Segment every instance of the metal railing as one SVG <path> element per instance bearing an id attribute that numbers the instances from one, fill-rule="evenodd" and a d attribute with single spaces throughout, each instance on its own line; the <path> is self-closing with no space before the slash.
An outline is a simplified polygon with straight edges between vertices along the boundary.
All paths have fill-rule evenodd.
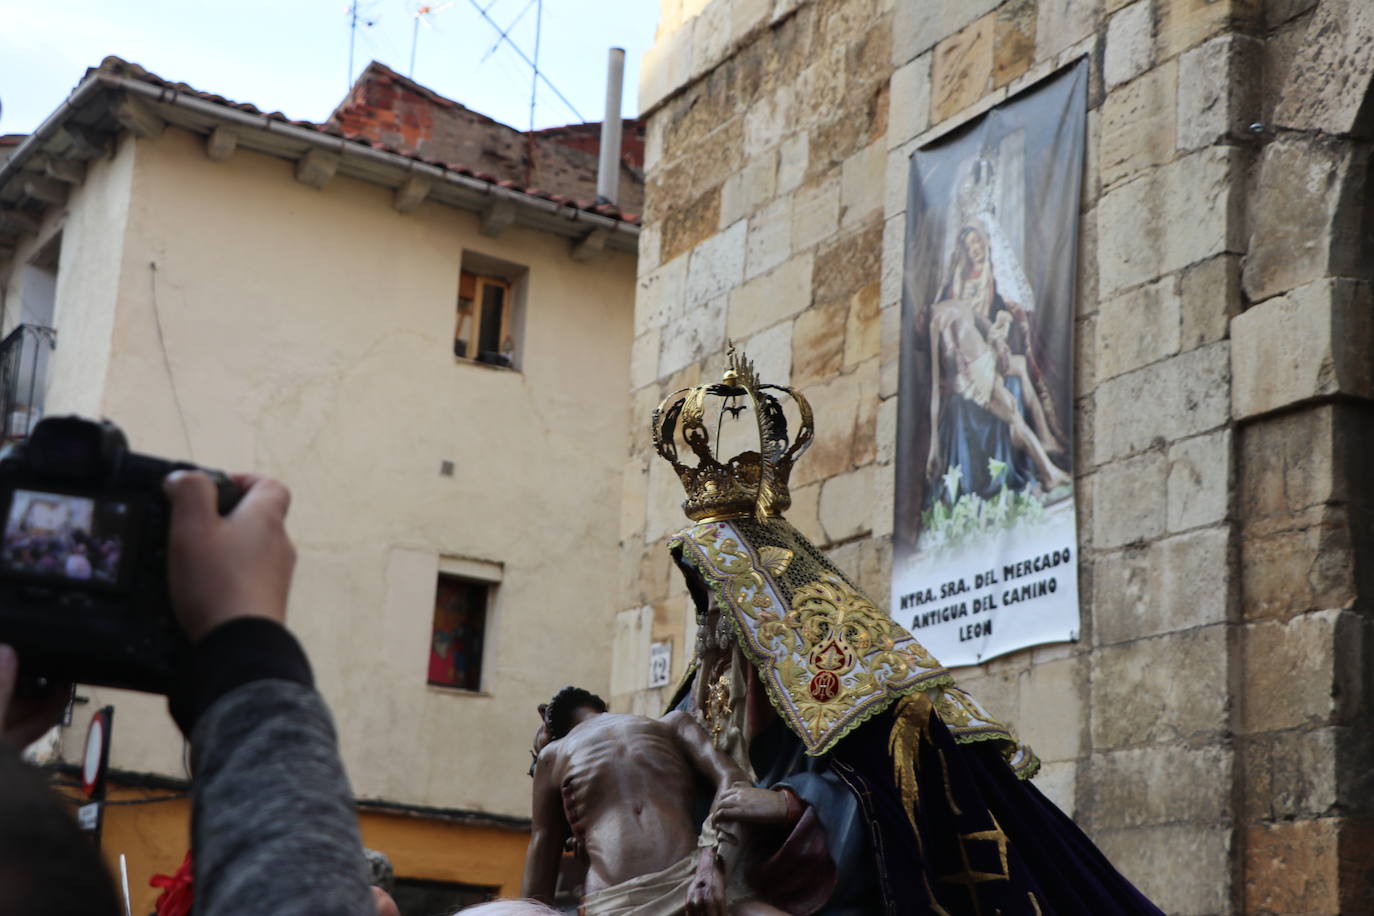
<path id="1" fill-rule="evenodd" d="M 7 442 L 16 441 L 26 437 L 43 414 L 43 401 L 47 386 L 47 374 L 50 354 L 56 344 L 56 331 L 52 328 L 30 324 L 21 324 L 0 342 L 0 425 L 0 438 Z"/>

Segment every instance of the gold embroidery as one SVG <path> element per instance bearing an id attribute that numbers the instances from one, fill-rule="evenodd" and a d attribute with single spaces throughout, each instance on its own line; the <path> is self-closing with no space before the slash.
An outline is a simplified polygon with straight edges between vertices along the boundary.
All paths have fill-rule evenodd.
<path id="1" fill-rule="evenodd" d="M 929 699 L 923 691 L 904 698 L 894 709 L 894 723 L 889 736 L 888 749 L 893 762 L 894 779 L 900 795 L 903 807 L 917 840 L 918 847 L 924 857 L 922 839 L 917 822 L 919 799 L 919 789 L 918 778 L 920 741 L 926 737 L 926 729 L 932 710 Z"/>
<path id="2" fill-rule="evenodd" d="M 1033 916 L 1043 916 L 1042 911 L 1039 905 L 1038 900 L 1033 892 L 1028 892 L 1028 898 L 1033 910 Z"/>
<path id="3" fill-rule="evenodd" d="M 765 569 L 774 576 L 781 576 L 789 566 L 794 556 L 793 552 L 784 548 L 769 546 L 764 546 L 757 549 Z"/>
<path id="4" fill-rule="evenodd" d="M 977 885 L 992 881 L 1009 879 L 1008 850 L 1009 840 L 993 815 L 989 812 L 992 823 L 991 829 L 959 835 L 959 850 L 964 866 L 963 872 L 941 877 L 942 881 L 966 887 L 972 899 L 975 914 L 981 916 L 982 910 L 978 898 Z M 997 843 L 1001 873 L 982 872 L 974 870 L 968 854 L 966 842 L 971 840 Z"/>

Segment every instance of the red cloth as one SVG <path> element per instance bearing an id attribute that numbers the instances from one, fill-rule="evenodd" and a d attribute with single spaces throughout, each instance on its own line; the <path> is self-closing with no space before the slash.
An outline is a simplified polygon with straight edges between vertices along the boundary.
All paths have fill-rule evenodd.
<path id="1" fill-rule="evenodd" d="M 149 880 L 149 886 L 163 888 L 163 892 L 155 902 L 155 916 L 190 916 L 193 902 L 193 878 L 191 852 L 188 851 L 177 871 L 171 876 L 161 874 L 153 875 Z"/>

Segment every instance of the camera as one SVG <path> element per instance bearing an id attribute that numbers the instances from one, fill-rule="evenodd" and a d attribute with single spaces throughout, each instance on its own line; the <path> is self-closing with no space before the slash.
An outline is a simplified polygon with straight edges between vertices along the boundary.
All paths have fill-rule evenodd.
<path id="1" fill-rule="evenodd" d="M 69 416 L 42 419 L 24 441 L 7 446 L 0 455 L 0 639 L 17 649 L 24 676 L 166 694 L 186 641 L 173 616 L 167 584 L 167 550 L 170 506 L 161 489 L 164 478 L 174 470 L 203 470 L 216 483 L 219 513 L 229 513 L 242 493 L 225 474 L 131 451 L 123 433 L 114 423 Z"/>

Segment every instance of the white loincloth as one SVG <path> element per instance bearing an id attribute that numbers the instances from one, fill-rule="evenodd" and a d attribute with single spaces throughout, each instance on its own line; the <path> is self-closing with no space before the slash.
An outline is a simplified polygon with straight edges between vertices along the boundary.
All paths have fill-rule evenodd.
<path id="1" fill-rule="evenodd" d="M 640 876 L 583 896 L 578 916 L 682 916 L 694 880 L 702 846 L 717 845 L 716 833 L 708 823 L 703 829 L 699 847 L 671 866 L 658 872 Z M 727 877 L 725 901 L 729 904 L 752 897 L 746 886 Z M 728 876 L 733 870 L 733 849 L 721 850 Z M 722 831 L 720 839 L 729 840 Z"/>
<path id="2" fill-rule="evenodd" d="M 985 349 L 979 356 L 959 370 L 955 382 L 955 388 L 958 394 L 977 405 L 986 408 L 989 404 L 994 384 L 997 382 L 996 361 L 992 349 Z"/>

